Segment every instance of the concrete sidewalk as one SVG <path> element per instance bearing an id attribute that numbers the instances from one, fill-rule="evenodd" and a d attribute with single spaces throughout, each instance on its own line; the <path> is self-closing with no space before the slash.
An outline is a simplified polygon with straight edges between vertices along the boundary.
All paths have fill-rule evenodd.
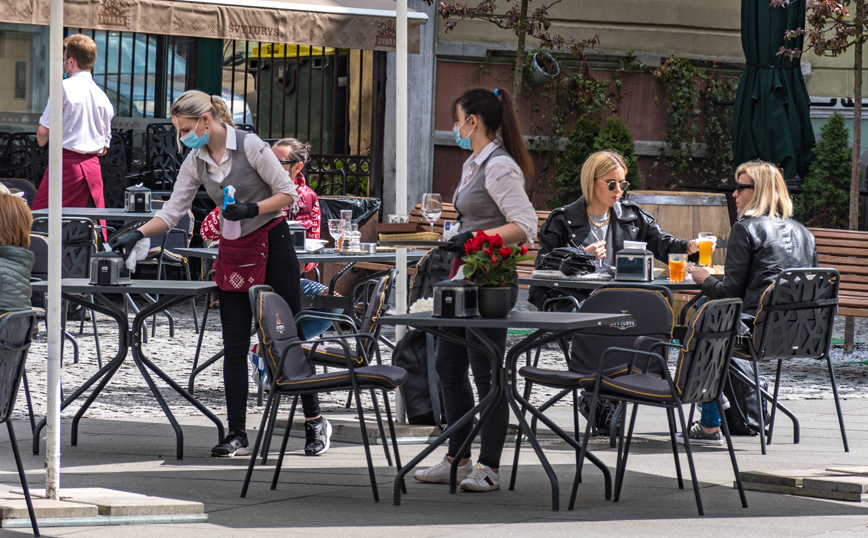
<path id="1" fill-rule="evenodd" d="M 749 509 L 741 508 L 726 448 L 697 448 L 695 458 L 707 515 L 700 519 L 697 514 L 686 458 L 681 454 L 686 488 L 678 491 L 663 411 L 645 408 L 640 411 L 620 503 L 604 500 L 601 472 L 587 464 L 575 511 L 566 511 L 575 464 L 574 452 L 557 438 L 542 434 L 541 441 L 561 483 L 561 511 L 552 512 L 550 485 L 532 450 L 524 442 L 516 490 L 507 490 L 515 444 L 508 443 L 503 460 L 502 490 L 489 493 L 448 493 L 448 487 L 407 481 L 408 493 L 399 507 L 391 502 L 395 469 L 387 467 L 381 446 L 372 447 L 382 502 L 373 503 L 362 445 L 336 442 L 324 457 L 304 457 L 301 440 L 293 437 L 276 491 L 269 488 L 276 455 L 263 467 L 258 467 L 246 498 L 239 497 L 248 457 L 220 460 L 209 458 L 210 449 L 216 442 L 216 430 L 205 418 L 179 417 L 185 433 L 185 460 L 175 460 L 174 434 L 164 419 L 101 420 L 84 418 L 77 447 L 69 446 L 69 424 L 64 420 L 62 444 L 62 488 L 102 488 L 204 503 L 207 523 L 129 525 L 125 526 L 41 528 L 43 536 L 150 537 L 160 534 L 182 537 L 282 536 L 287 535 L 409 537 L 480 535 L 574 535 L 649 536 L 698 535 L 759 536 L 868 535 L 868 504 L 747 491 Z M 802 421 L 801 444 L 792 444 L 792 429 L 781 415 L 767 456 L 761 456 L 757 437 L 735 437 L 741 471 L 775 471 L 865 465 L 868 460 L 868 398 L 843 401 L 851 451 L 844 453 L 832 400 L 807 400 L 786 402 Z M 31 455 L 29 423 L 15 424 L 31 488 L 44 488 L 43 456 Z M 12 491 L 19 488 L 8 437 L 3 432 L 0 454 L 3 463 L 0 486 Z M 612 468 L 616 453 L 602 437 L 592 440 L 591 450 Z M 572 421 L 568 407 L 551 411 L 558 423 L 571 428 Z M 400 446 L 403 462 L 409 461 L 424 445 L 404 444 Z M 30 535 L 30 529 L 3 529 L 0 536 Z M 434 464 L 446 451 L 441 448 L 427 463 Z M 260 417 L 250 416 L 249 424 L 258 426 Z M 354 418 L 330 416 L 335 422 Z M 256 433 L 251 427 L 251 444 Z"/>

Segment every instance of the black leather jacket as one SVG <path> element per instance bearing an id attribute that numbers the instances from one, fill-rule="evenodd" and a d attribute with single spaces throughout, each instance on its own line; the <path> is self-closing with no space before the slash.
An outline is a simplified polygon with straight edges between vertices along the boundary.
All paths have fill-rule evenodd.
<path id="1" fill-rule="evenodd" d="M 686 253 L 688 240 L 679 240 L 662 230 L 651 215 L 637 204 L 621 199 L 613 208 L 614 213 L 612 233 L 614 245 L 607 245 L 607 251 L 617 252 L 623 249 L 623 242 L 633 240 L 646 242 L 648 248 L 658 260 L 668 264 L 668 253 Z M 564 246 L 581 247 L 587 243 L 591 230 L 584 197 L 580 197 L 574 203 L 554 209 L 540 228 L 538 237 L 540 244 L 535 263 L 535 268 L 540 268 L 543 258 L 554 248 Z M 529 293 L 529 301 L 540 309 L 546 297 L 560 294 L 551 289 L 532 286 Z"/>
<path id="2" fill-rule="evenodd" d="M 734 297 L 743 299 L 743 313 L 755 315 L 763 292 L 774 280 L 777 275 L 785 269 L 817 266 L 817 255 L 814 237 L 802 224 L 792 219 L 761 217 L 751 217 L 739 220 L 733 225 L 728 239 L 724 278 L 720 280 L 710 277 L 702 284 L 702 292 L 713 299 Z"/>

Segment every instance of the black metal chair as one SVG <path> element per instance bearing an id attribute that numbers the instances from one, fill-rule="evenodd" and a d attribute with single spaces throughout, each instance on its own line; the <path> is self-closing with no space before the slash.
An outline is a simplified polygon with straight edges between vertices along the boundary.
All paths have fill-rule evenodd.
<path id="1" fill-rule="evenodd" d="M 272 483 L 271 489 L 275 489 L 281 468 L 299 395 L 335 391 L 350 391 L 355 397 L 361 432 L 367 460 L 374 500 L 378 502 L 379 497 L 360 395 L 361 390 L 393 390 L 403 385 L 408 373 L 402 368 L 381 364 L 378 346 L 373 336 L 361 333 L 345 334 L 333 337 L 323 337 L 312 343 L 316 345 L 336 343 L 342 348 L 345 358 L 342 369 L 314 375 L 310 352 L 306 354 L 301 346 L 307 342 L 300 340 L 293 313 L 284 300 L 267 286 L 255 286 L 249 291 L 262 353 L 262 358 L 267 366 L 270 383 L 269 395 L 252 453 L 257 454 L 264 437 L 268 435 L 273 423 L 269 421 L 269 415 L 277 412 L 276 396 L 294 396 Z M 372 350 L 376 359 L 371 366 L 361 366 L 353 359 L 349 342 L 355 341 L 356 349 L 365 349 L 362 340 L 373 340 Z M 385 406 L 398 468 L 401 469 L 396 436 L 388 399 Z M 257 458 L 253 456 L 250 461 L 240 496 L 245 497 Z M 304 316 L 315 317 L 320 313 L 310 312 L 298 316 L 299 322 Z M 368 364 L 366 356 L 363 364 Z"/>
<path id="2" fill-rule="evenodd" d="M 11 189 L 16 189 L 24 193 L 24 198 L 30 208 L 32 208 L 37 192 L 32 183 L 26 179 L 11 178 L 0 180 L 0 183 L 2 183 Z"/>
<path id="3" fill-rule="evenodd" d="M 0 316 L 0 422 L 6 423 L 9 436 L 34 535 L 40 535 L 34 510 L 11 418 L 18 392 L 25 370 L 25 363 L 33 335 L 36 329 L 36 316 L 34 312 L 27 310 L 6 313 Z"/>
<path id="4" fill-rule="evenodd" d="M 600 362 L 593 383 L 593 389 L 584 391 L 583 395 L 591 397 L 592 408 L 600 398 L 616 399 L 634 404 L 626 436 L 623 427 L 620 434 L 615 483 L 614 502 L 619 500 L 638 409 L 640 405 L 649 405 L 666 409 L 679 489 L 684 489 L 674 428 L 674 411 L 678 412 L 699 515 L 705 515 L 691 450 L 688 427 L 682 405 L 700 403 L 717 405 L 721 416 L 721 422 L 742 504 L 746 508 L 747 504 L 732 442 L 720 399 L 732 356 L 742 306 L 740 298 L 706 302 L 689 323 L 685 340 L 676 365 L 674 380 L 668 368 L 667 359 L 657 353 L 627 348 L 609 348 Z M 626 374 L 614 377 L 605 373 L 606 355 L 632 355 Z M 577 472 L 572 491 L 570 505 L 572 509 L 581 475 L 581 468 L 590 435 L 590 424 L 586 429 Z M 655 365 L 662 374 L 650 372 L 649 365 Z M 621 410 L 622 422 L 626 417 L 626 409 Z"/>
<path id="5" fill-rule="evenodd" d="M 752 385 L 759 386 L 758 362 L 762 360 L 777 360 L 777 364 L 768 439 L 771 443 L 776 410 L 780 409 L 792 418 L 794 429 L 794 444 L 799 442 L 799 424 L 797 419 L 777 402 L 783 360 L 793 358 L 823 359 L 827 362 L 845 453 L 849 450 L 833 366 L 829 353 L 834 322 L 837 309 L 840 276 L 837 270 L 826 268 L 786 269 L 780 273 L 762 295 L 760 306 L 755 319 L 751 338 L 745 338 L 746 349 L 738 348 L 735 355 L 750 359 L 754 364 L 754 379 L 743 379 Z M 762 398 L 757 398 L 759 417 L 759 431 L 762 453 L 766 455 L 766 441 Z"/>
<path id="6" fill-rule="evenodd" d="M 553 370 L 530 366 L 521 367 L 517 372 L 525 378 L 526 387 L 524 399 L 528 400 L 531 384 L 537 384 L 561 390 L 535 411 L 543 413 L 568 394 L 573 394 L 574 431 L 577 439 L 579 434 L 578 389 L 591 389 L 599 367 L 609 376 L 625 375 L 629 371 L 627 367 L 633 357 L 627 353 L 604 353 L 609 347 L 634 348 L 649 352 L 659 348 L 665 355 L 671 343 L 674 320 L 671 291 L 663 287 L 636 285 L 618 283 L 599 288 L 582 305 L 578 312 L 603 313 L 629 313 L 634 316 L 632 322 L 580 330 L 573 334 L 567 361 L 568 370 Z M 521 437 L 517 438 L 510 488 L 514 488 L 519 460 Z M 648 363 L 648 370 L 661 376 L 660 366 L 655 363 Z M 595 429 L 593 415 L 596 406 L 592 405 L 588 425 Z M 535 415 L 530 426 L 535 429 L 537 420 Z M 610 434 L 613 439 L 618 429 L 613 427 Z M 643 360 L 640 368 L 646 367 Z"/>

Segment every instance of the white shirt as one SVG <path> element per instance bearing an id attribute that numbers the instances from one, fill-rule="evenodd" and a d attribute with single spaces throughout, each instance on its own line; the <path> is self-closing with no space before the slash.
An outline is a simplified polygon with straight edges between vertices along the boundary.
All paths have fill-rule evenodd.
<path id="1" fill-rule="evenodd" d="M 108 97 L 95 83 L 90 72 L 80 71 L 63 81 L 63 117 L 62 148 L 84 154 L 98 154 L 110 146 L 111 136 L 111 123 L 114 112 Z M 46 106 L 39 121 L 40 125 L 50 129 L 50 101 Z"/>
<path id="2" fill-rule="evenodd" d="M 526 235 L 526 242 L 530 243 L 536 238 L 538 220 L 536 212 L 527 195 L 523 173 L 515 160 L 508 156 L 498 156 L 490 159 L 487 164 L 485 172 L 485 187 L 488 192 L 508 222 L 518 225 Z M 477 156 L 471 155 L 464 163 L 462 169 L 462 178 L 458 189 L 459 193 L 478 172 L 481 166 L 492 152 L 502 145 L 502 140 L 496 139 L 488 144 Z"/>
<path id="3" fill-rule="evenodd" d="M 193 151 L 183 162 L 173 187 L 173 192 L 170 198 L 155 216 L 162 218 L 170 228 L 174 228 L 190 206 L 200 186 L 206 181 L 214 181 L 221 185 L 223 180 L 231 171 L 233 153 L 237 151 L 236 129 L 226 123 L 226 148 L 219 164 L 213 160 L 205 146 Z M 254 134 L 250 133 L 245 138 L 245 154 L 250 165 L 271 188 L 273 194 L 279 193 L 290 194 L 294 205 L 298 198 L 296 186 L 271 150 L 269 145 Z M 199 178 L 197 160 L 203 161 L 206 165 L 206 177 Z"/>

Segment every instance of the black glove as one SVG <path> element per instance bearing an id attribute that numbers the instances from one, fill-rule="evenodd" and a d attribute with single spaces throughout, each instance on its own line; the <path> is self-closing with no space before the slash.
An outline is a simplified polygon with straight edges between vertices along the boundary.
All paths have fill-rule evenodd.
<path id="1" fill-rule="evenodd" d="M 466 231 L 457 234 L 451 238 L 452 244 L 448 246 L 440 247 L 440 250 L 452 253 L 458 256 L 463 256 L 465 253 L 465 243 L 473 238 L 474 233 L 470 231 Z"/>
<path id="2" fill-rule="evenodd" d="M 143 233 L 137 229 L 136 230 L 132 230 L 122 234 L 113 240 L 113 250 L 116 252 L 120 252 L 124 259 L 126 260 L 138 242 L 139 241 L 144 238 Z"/>
<path id="3" fill-rule="evenodd" d="M 228 220 L 235 221 L 256 217 L 259 213 L 259 208 L 258 203 L 253 202 L 253 203 L 244 204 L 236 203 L 228 205 L 224 211 L 223 209 L 223 217 Z"/>

